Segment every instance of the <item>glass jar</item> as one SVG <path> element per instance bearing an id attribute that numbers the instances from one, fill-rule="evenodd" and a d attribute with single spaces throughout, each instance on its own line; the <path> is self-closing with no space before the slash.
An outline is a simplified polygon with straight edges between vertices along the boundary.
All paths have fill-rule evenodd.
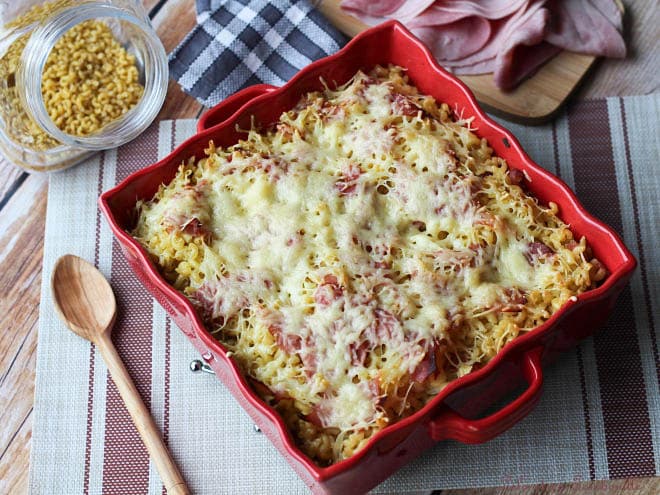
<path id="1" fill-rule="evenodd" d="M 145 130 L 158 114 L 166 95 L 168 79 L 167 55 L 139 0 L 23 0 L 0 0 L 0 134 L 0 152 L 11 162 L 30 171 L 49 171 L 63 169 L 76 164 L 97 150 L 113 148 L 133 139 Z"/>

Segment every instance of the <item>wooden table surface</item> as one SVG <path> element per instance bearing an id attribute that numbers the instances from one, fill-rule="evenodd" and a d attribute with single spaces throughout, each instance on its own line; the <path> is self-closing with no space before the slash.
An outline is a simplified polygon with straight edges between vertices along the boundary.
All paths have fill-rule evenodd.
<path id="1" fill-rule="evenodd" d="M 36 359 L 37 337 L 48 182 L 47 175 L 26 173 L 0 158 L 0 293 L 0 494 L 21 494 L 27 492 Z M 626 36 L 631 56 L 624 60 L 601 60 L 586 79 L 575 98 L 590 98 L 619 95 L 648 94 L 659 90 L 660 77 L 657 72 L 660 68 L 659 17 L 656 0 L 627 1 Z M 552 485 L 464 490 L 447 490 L 442 493 L 455 495 L 472 493 L 484 495 L 507 494 L 582 493 L 604 492 L 612 494 L 660 493 L 660 478 L 647 478 Z M 195 0 L 143 0 L 168 53 L 195 24 Z M 196 118 L 205 109 L 192 98 L 184 94 L 174 82 L 170 82 L 167 99 L 157 119 Z"/>

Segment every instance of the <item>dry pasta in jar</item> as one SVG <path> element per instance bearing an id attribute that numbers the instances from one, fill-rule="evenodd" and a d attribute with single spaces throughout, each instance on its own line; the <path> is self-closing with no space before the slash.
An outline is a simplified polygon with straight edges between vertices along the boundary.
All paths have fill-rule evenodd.
<path id="1" fill-rule="evenodd" d="M 15 12 L 4 12 L 3 19 L 14 14 L 9 22 L 4 22 L 0 36 L 0 148 L 11 162 L 35 170 L 49 170 L 66 167 L 87 155 L 89 149 L 101 149 L 115 146 L 138 134 L 145 128 L 143 116 L 136 119 L 137 127 L 132 130 L 130 123 L 119 125 L 119 121 L 135 107 L 146 108 L 155 117 L 153 107 L 162 105 L 167 72 L 164 51 L 152 28 L 145 23 L 143 7 L 123 2 L 111 2 L 56 0 L 49 2 L 29 2 Z M 154 64 L 160 67 L 156 93 L 145 94 L 145 83 Z M 144 95 L 154 101 L 145 107 L 142 101 Z M 109 134 L 104 143 L 104 132 Z"/>

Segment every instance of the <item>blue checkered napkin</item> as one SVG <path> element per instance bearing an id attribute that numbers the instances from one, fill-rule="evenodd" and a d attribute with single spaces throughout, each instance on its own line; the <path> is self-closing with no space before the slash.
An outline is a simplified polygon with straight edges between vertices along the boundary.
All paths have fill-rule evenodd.
<path id="1" fill-rule="evenodd" d="M 211 107 L 238 90 L 250 85 L 261 83 L 282 85 L 297 72 L 312 61 L 336 52 L 347 40 L 312 5 L 309 0 L 277 0 L 270 2 L 259 0 L 197 0 L 197 25 L 169 56 L 170 76 L 179 83 L 184 90 L 206 106 Z"/>

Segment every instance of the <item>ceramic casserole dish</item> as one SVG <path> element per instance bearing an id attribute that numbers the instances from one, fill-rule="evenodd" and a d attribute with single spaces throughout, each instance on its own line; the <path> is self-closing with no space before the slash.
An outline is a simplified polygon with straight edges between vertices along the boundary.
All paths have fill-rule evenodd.
<path id="1" fill-rule="evenodd" d="M 250 87 L 225 100 L 200 119 L 198 133 L 161 161 L 135 173 L 100 198 L 100 205 L 132 269 L 150 292 L 168 312 L 225 385 L 315 494 L 365 493 L 439 440 L 452 439 L 467 443 L 484 442 L 503 432 L 527 415 L 539 400 L 542 391 L 543 365 L 591 334 L 604 322 L 614 305 L 616 298 L 631 276 L 636 264 L 635 259 L 611 229 L 588 214 L 563 182 L 532 162 L 512 135 L 489 118 L 478 106 L 471 92 L 457 79 L 438 66 L 428 49 L 400 24 L 393 21 L 365 31 L 338 53 L 307 66 L 281 88 L 264 85 Z M 201 160 L 210 139 L 218 146 L 231 146 L 242 136 L 236 128 L 249 129 L 252 117 L 261 124 L 275 123 L 281 113 L 293 107 L 304 93 L 323 89 L 321 79 L 343 84 L 359 70 L 367 71 L 377 65 L 402 65 L 420 91 L 448 104 L 465 117 L 472 117 L 477 136 L 487 139 L 494 152 L 528 176 L 528 191 L 546 205 L 551 200 L 559 205 L 560 216 L 577 237 L 585 236 L 595 255 L 611 273 L 599 287 L 570 300 L 544 324 L 512 341 L 484 367 L 452 382 L 424 407 L 412 415 L 387 427 L 372 438 L 366 447 L 351 457 L 328 467 L 319 467 L 297 448 L 281 417 L 254 392 L 235 363 L 205 328 L 190 302 L 163 279 L 145 251 L 129 233 L 134 226 L 136 201 L 149 199 L 157 192 L 159 185 L 171 181 L 181 163 L 193 156 Z M 517 397 L 503 406 L 497 405 L 521 390 Z"/>

